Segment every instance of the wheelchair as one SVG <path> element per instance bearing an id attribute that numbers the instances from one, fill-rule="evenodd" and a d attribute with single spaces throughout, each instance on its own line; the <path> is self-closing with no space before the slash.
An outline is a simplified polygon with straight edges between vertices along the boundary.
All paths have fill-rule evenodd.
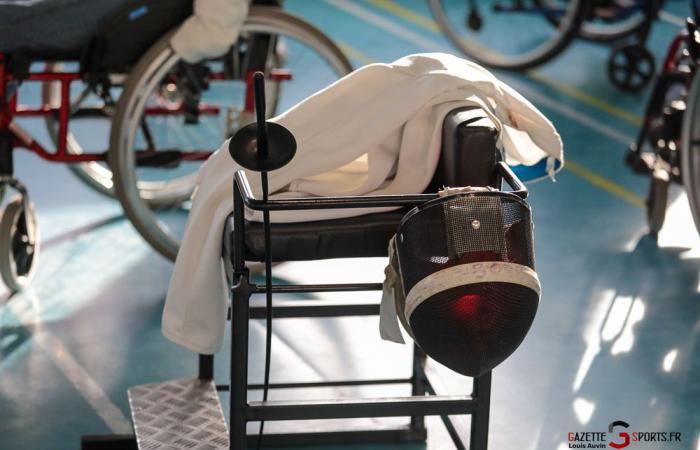
<path id="1" fill-rule="evenodd" d="M 231 288 L 232 299 L 228 314 L 231 324 L 230 384 L 215 384 L 213 355 L 199 355 L 198 377 L 133 386 L 128 392 L 135 435 L 83 436 L 82 450 L 179 448 L 243 449 L 253 446 L 320 445 L 426 441 L 427 435 L 425 416 L 441 416 L 456 449 L 487 450 L 492 364 L 473 374 L 472 394 L 450 395 L 442 389 L 433 366 L 427 363 L 426 353 L 415 345 L 410 376 L 390 379 L 336 380 L 269 383 L 271 329 L 272 319 L 363 317 L 379 315 L 379 303 L 320 303 L 316 300 L 272 301 L 272 294 L 327 292 L 358 292 L 382 290 L 382 283 L 307 284 L 272 284 L 272 263 L 277 262 L 387 256 L 390 238 L 405 224 L 406 213 L 411 208 L 440 200 L 437 191 L 446 186 L 480 186 L 458 196 L 493 198 L 500 195 L 526 207 L 527 190 L 503 160 L 497 145 L 499 131 L 485 112 L 476 106 L 453 109 L 444 119 L 441 154 L 436 172 L 424 194 L 268 199 L 264 180 L 261 200 L 253 195 L 245 171 L 236 172 L 233 184 L 233 213 L 227 218 L 222 239 L 222 258 Z M 250 170 L 269 171 L 288 163 L 294 155 L 294 137 L 290 137 L 286 146 L 279 137 L 272 139 L 280 150 L 267 152 L 267 133 L 264 125 L 264 96 L 257 96 L 257 140 L 251 124 L 233 137 L 228 146 L 235 161 Z M 384 398 L 267 401 L 268 388 L 300 391 L 311 388 L 339 388 L 403 384 L 407 395 Z M 347 218 L 296 223 L 249 222 L 245 217 L 244 208 L 261 211 L 313 209 L 389 207 L 400 209 Z M 248 377 L 250 320 L 268 319 L 265 377 L 262 383 L 250 383 Z M 307 430 L 299 420 L 373 418 L 371 429 L 339 428 L 336 420 Z M 250 266 L 256 262 L 266 263 L 265 284 L 257 284 L 250 277 Z M 230 391 L 230 426 L 226 423 L 217 392 Z M 270 433 L 250 434 L 252 422 L 275 422 Z M 378 420 L 405 417 L 405 424 L 379 425 Z M 266 306 L 251 304 L 252 295 L 266 294 Z M 263 401 L 249 401 L 250 392 L 263 390 Z M 508 233 L 514 233 L 513 210 L 509 210 Z M 256 75 L 256 91 L 262 91 L 263 75 Z M 276 427 L 280 421 L 293 421 L 291 428 Z M 252 142 L 262 143 L 255 154 L 249 152 Z M 509 192 L 498 192 L 504 181 L 513 189 Z M 470 227 L 481 228 L 472 217 L 467 220 Z M 512 323 L 506 313 L 500 320 L 486 321 Z M 458 415 L 471 415 L 471 423 L 465 423 Z M 470 208 L 462 204 L 450 213 Z M 522 231 L 532 230 L 530 221 Z M 485 221 L 484 229 L 493 229 Z M 516 295 L 519 306 L 524 301 Z"/>
<path id="2" fill-rule="evenodd" d="M 628 92 L 639 92 L 653 80 L 656 67 L 654 56 L 646 45 L 654 23 L 665 4 L 666 0 L 574 0 L 559 2 L 521 1 L 523 0 L 477 2 L 473 0 L 429 0 L 429 6 L 442 32 L 455 47 L 472 59 L 488 67 L 511 70 L 528 70 L 548 62 L 566 50 L 575 38 L 611 46 L 611 51 L 607 63 L 607 75 L 611 83 L 619 89 Z M 693 14 L 700 15 L 700 2 L 694 0 L 690 2 Z"/>
<path id="3" fill-rule="evenodd" d="M 686 189 L 691 208 L 696 225 L 700 225 L 700 190 L 698 186 L 700 174 L 697 155 L 698 113 L 698 105 L 700 101 L 700 77 L 696 76 L 700 60 L 700 41 L 697 24 L 689 19 L 687 23 L 687 29 L 677 35 L 669 47 L 661 72 L 657 77 L 646 109 L 643 123 L 636 140 L 628 149 L 625 162 L 637 173 L 649 176 L 651 180 L 646 203 L 646 216 L 650 234 L 655 235 L 663 228 L 668 202 L 668 191 L 671 183 L 683 184 Z"/>
<path id="4" fill-rule="evenodd" d="M 0 5 L 0 186 L 18 191 L 5 209 L 0 225 L 0 277 L 9 288 L 16 292 L 28 283 L 36 267 L 39 244 L 38 228 L 31 201 L 23 184 L 13 176 L 13 149 L 26 148 L 48 161 L 69 163 L 73 172 L 93 190 L 118 198 L 128 219 L 152 247 L 167 258 L 175 259 L 182 235 L 199 165 L 242 125 L 251 120 L 253 110 L 251 80 L 253 71 L 263 71 L 267 76 L 268 112 L 272 116 L 353 70 L 340 49 L 318 29 L 282 9 L 280 1 L 254 0 L 238 41 L 222 56 L 193 64 L 183 60 L 169 47 L 170 36 L 193 11 L 192 0 L 46 0 Z M 56 151 L 49 150 L 32 136 L 15 120 L 26 117 L 42 117 Z M 20 84 L 41 83 L 40 105 L 25 105 L 18 101 Z"/>

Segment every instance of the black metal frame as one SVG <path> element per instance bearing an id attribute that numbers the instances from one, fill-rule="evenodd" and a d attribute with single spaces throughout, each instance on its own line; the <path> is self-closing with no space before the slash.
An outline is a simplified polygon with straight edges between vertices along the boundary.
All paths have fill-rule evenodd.
<path id="1" fill-rule="evenodd" d="M 487 450 L 492 376 L 491 371 L 473 380 L 472 395 L 444 395 L 428 377 L 433 370 L 426 363 L 426 356 L 419 347 L 414 346 L 412 372 L 409 378 L 357 380 L 344 380 L 269 384 L 270 389 L 406 384 L 411 386 L 411 396 L 364 399 L 335 399 L 316 401 L 248 401 L 248 391 L 264 389 L 262 384 L 251 384 L 248 380 L 248 354 L 249 320 L 266 318 L 266 307 L 250 306 L 251 295 L 266 293 L 265 285 L 251 283 L 249 270 L 246 266 L 244 206 L 257 211 L 285 210 L 389 207 L 417 206 L 437 198 L 437 194 L 297 198 L 263 201 L 255 198 L 243 171 L 235 173 L 233 186 L 234 216 L 231 287 L 232 299 L 229 317 L 232 323 L 230 370 L 230 385 L 216 385 L 218 391 L 230 391 L 230 450 L 242 450 L 256 444 L 258 435 L 247 435 L 247 422 L 264 421 L 364 418 L 373 417 L 410 417 L 410 423 L 404 427 L 364 430 L 264 434 L 264 446 L 305 445 L 320 445 L 424 441 L 427 437 L 425 416 L 440 416 L 457 450 Z M 379 303 L 349 304 L 330 302 L 322 303 L 296 300 L 292 302 L 278 301 L 273 304 L 273 314 L 277 319 L 364 316 L 379 315 Z M 382 290 L 382 283 L 351 283 L 347 284 L 298 284 L 272 285 L 271 293 L 352 292 Z M 512 189 L 509 194 L 525 200 L 529 192 L 504 161 L 485 161 L 484 170 L 494 171 L 492 187 L 499 187 L 504 180 Z M 137 449 L 134 435 L 112 435 L 108 436 L 82 436 L 81 450 Z M 214 380 L 214 355 L 199 355 L 198 379 Z M 448 416 L 471 415 L 469 429 Z M 468 447 L 463 439 L 469 434 Z"/>
<path id="2" fill-rule="evenodd" d="M 436 198 L 438 194 L 296 198 L 292 199 L 263 201 L 255 198 L 244 172 L 239 170 L 235 175 L 233 186 L 234 210 L 232 295 L 230 319 L 232 323 L 230 371 L 230 385 L 218 385 L 217 389 L 230 391 L 230 449 L 241 450 L 256 441 L 258 435 L 248 436 L 246 430 L 248 421 L 268 421 L 382 417 L 411 417 L 410 425 L 400 428 L 351 431 L 334 431 L 282 434 L 265 434 L 264 441 L 265 446 L 351 443 L 424 441 L 427 437 L 424 416 L 437 415 L 441 417 L 457 449 L 487 450 L 490 407 L 491 372 L 473 380 L 472 395 L 447 396 L 438 395 L 426 372 L 426 356 L 418 347 L 414 347 L 412 377 L 404 379 L 353 380 L 298 383 L 274 383 L 269 388 L 300 388 L 340 386 L 411 384 L 411 396 L 373 399 L 338 399 L 318 401 L 248 401 L 248 390 L 262 389 L 262 385 L 248 383 L 248 368 L 249 320 L 265 318 L 265 308 L 250 306 L 251 295 L 266 293 L 265 285 L 251 283 L 249 270 L 246 266 L 245 226 L 244 207 L 259 211 L 417 206 Z M 366 316 L 379 314 L 379 304 L 312 304 L 297 302 L 275 302 L 273 309 L 275 318 L 292 318 Z M 347 292 L 381 290 L 381 283 L 353 283 L 349 284 L 292 285 L 272 285 L 272 293 Z M 513 188 L 512 194 L 524 199 L 528 191 L 504 162 L 498 162 L 493 170 Z M 469 446 L 465 446 L 463 439 L 464 431 L 447 416 L 471 414 L 471 427 Z M 200 354 L 199 379 L 213 379 L 213 356 Z"/>

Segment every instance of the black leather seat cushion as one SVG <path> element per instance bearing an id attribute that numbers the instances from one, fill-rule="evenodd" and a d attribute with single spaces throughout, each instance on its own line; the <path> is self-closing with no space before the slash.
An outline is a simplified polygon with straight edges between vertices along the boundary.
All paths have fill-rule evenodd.
<path id="1" fill-rule="evenodd" d="M 80 61 L 82 71 L 94 71 L 119 72 L 126 71 L 160 38 L 192 14 L 192 0 L 0 0 L 0 51 L 9 53 L 21 61 Z"/>
<path id="2" fill-rule="evenodd" d="M 32 55 L 45 55 L 49 57 L 55 54 L 68 59 L 78 59 L 82 49 L 94 33 L 102 19 L 120 8 L 127 0 L 0 0 L 0 51 L 7 53 L 18 51 Z"/>
<path id="3" fill-rule="evenodd" d="M 402 209 L 393 212 L 370 214 L 348 218 L 311 222 L 273 224 L 271 228 L 271 239 L 273 251 L 273 261 L 295 261 L 342 258 L 387 256 L 388 242 L 397 229 L 399 223 L 408 210 Z M 427 192 L 435 192 L 443 186 L 496 186 L 498 182 L 493 170 L 498 154 L 496 149 L 497 131 L 494 125 L 480 108 L 462 108 L 451 112 L 444 121 L 441 157 L 436 173 L 428 188 Z M 250 261 L 264 261 L 264 230 L 261 222 L 246 222 L 245 238 L 246 259 Z M 223 258 L 231 258 L 233 221 L 230 216 L 225 227 Z"/>

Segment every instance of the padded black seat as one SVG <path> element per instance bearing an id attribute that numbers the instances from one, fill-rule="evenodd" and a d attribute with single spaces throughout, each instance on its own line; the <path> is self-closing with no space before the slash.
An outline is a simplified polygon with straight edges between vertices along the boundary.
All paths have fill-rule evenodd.
<path id="1" fill-rule="evenodd" d="M 0 51 L 7 53 L 19 51 L 31 54 L 60 55 L 70 59 L 79 59 L 82 50 L 96 30 L 101 20 L 117 10 L 130 0 L 0 0 Z"/>
<path id="2" fill-rule="evenodd" d="M 387 256 L 388 242 L 407 210 L 398 210 L 389 212 L 370 214 L 348 218 L 311 222 L 272 224 L 271 237 L 274 261 L 297 261 L 340 258 Z M 496 146 L 498 133 L 492 121 L 479 108 L 463 108 L 450 112 L 443 125 L 443 141 L 441 157 L 436 173 L 426 192 L 434 192 L 442 186 L 495 186 L 497 180 L 493 170 L 498 157 Z M 246 259 L 252 261 L 264 261 L 264 232 L 262 223 L 247 221 L 245 233 Z M 233 217 L 229 215 L 224 232 L 224 258 L 230 261 L 233 235 Z"/>
<path id="3" fill-rule="evenodd" d="M 116 72 L 128 70 L 152 44 L 192 14 L 192 0 L 0 0 L 0 52 L 15 56 L 24 61 L 81 61 L 81 70 Z"/>

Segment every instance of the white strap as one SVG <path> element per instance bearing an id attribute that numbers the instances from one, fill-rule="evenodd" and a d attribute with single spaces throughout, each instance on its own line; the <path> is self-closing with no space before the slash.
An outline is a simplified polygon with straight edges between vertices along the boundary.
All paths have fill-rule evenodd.
<path id="1" fill-rule="evenodd" d="M 455 287 L 478 283 L 493 282 L 509 283 L 521 285 L 531 289 L 540 295 L 541 287 L 536 272 L 530 268 L 521 264 L 493 261 L 495 262 L 482 262 L 462 264 L 444 269 L 427 276 L 414 285 L 406 297 L 405 310 L 406 318 L 410 319 L 412 313 L 423 301 L 441 292 Z"/>
<path id="2" fill-rule="evenodd" d="M 438 191 L 438 196 L 442 198 L 453 195 L 465 193 L 480 192 L 485 192 L 496 191 L 496 189 L 491 187 L 481 187 L 467 186 L 465 187 L 444 187 Z"/>
<path id="3" fill-rule="evenodd" d="M 389 261 L 385 269 L 385 280 L 383 284 L 383 293 L 380 308 L 380 318 L 379 323 L 380 335 L 383 340 L 404 344 L 405 342 L 400 327 L 397 314 L 395 297 L 397 294 L 394 290 L 398 288 L 398 276 L 392 262 L 396 257 L 394 244 L 395 234 L 390 240 L 388 249 Z"/>

